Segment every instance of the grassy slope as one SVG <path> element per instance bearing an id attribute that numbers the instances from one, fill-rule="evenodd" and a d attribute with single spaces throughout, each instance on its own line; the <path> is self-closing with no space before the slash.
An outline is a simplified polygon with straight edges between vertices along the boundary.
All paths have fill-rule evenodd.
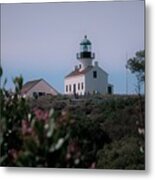
<path id="1" fill-rule="evenodd" d="M 80 164 L 79 167 L 88 167 L 94 161 L 97 168 L 101 168 L 126 169 L 145 169 L 144 156 L 144 134 L 140 134 L 137 129 L 144 129 L 144 97 L 132 96 L 91 96 L 83 98 L 75 99 L 72 97 L 58 96 L 60 97 L 41 97 L 36 100 L 30 100 L 29 103 L 31 107 L 40 107 L 44 109 L 50 109 L 52 106 L 56 112 L 58 117 L 60 116 L 62 111 L 64 111 L 68 113 L 67 119 L 71 120 L 75 123 L 69 127 L 72 131 L 71 132 L 71 138 L 77 140 L 81 151 L 83 155 L 83 163 Z"/>

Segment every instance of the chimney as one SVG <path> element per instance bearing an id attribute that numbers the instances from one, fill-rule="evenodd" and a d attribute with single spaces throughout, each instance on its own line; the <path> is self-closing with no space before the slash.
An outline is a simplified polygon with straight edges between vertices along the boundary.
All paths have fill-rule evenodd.
<path id="1" fill-rule="evenodd" d="M 98 61 L 95 61 L 94 65 L 97 66 L 98 66 Z"/>

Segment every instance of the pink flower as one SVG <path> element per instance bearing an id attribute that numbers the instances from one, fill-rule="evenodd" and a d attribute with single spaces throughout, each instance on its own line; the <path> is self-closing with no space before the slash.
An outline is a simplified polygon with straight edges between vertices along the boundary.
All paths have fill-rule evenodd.
<path id="1" fill-rule="evenodd" d="M 26 120 L 22 120 L 22 133 L 23 135 L 30 134 L 32 133 L 32 129 L 29 125 L 28 121 Z"/>
<path id="2" fill-rule="evenodd" d="M 97 163 L 93 162 L 90 167 L 90 168 L 95 169 L 96 168 L 96 164 Z"/>
<path id="3" fill-rule="evenodd" d="M 48 120 L 49 116 L 49 113 L 48 112 L 44 112 L 43 119 L 44 120 Z"/>
<path id="4" fill-rule="evenodd" d="M 40 109 L 35 109 L 34 112 L 35 116 L 37 120 L 42 120 L 47 121 L 49 117 L 49 113 L 46 111 L 44 111 Z"/>
<path id="5" fill-rule="evenodd" d="M 8 149 L 8 153 L 15 161 L 17 159 L 18 155 L 17 151 L 14 149 L 10 149 L 9 151 Z"/>
<path id="6" fill-rule="evenodd" d="M 66 160 L 72 159 L 71 158 L 71 154 L 69 153 L 68 152 L 66 156 Z"/>
<path id="7" fill-rule="evenodd" d="M 35 113 L 35 117 L 39 120 L 41 120 L 43 115 L 43 111 L 39 109 L 36 109 L 34 113 Z"/>
<path id="8" fill-rule="evenodd" d="M 74 143 L 70 143 L 68 147 L 68 151 L 72 153 L 76 151 L 75 150 L 76 148 Z"/>

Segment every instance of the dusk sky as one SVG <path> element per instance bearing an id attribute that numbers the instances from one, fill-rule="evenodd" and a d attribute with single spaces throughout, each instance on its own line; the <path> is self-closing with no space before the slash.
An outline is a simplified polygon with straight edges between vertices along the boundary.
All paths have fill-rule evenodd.
<path id="1" fill-rule="evenodd" d="M 76 53 L 80 51 L 79 43 L 84 37 L 85 34 L 92 43 L 92 51 L 95 52 L 96 57 L 95 61 L 98 61 L 100 66 L 109 74 L 109 83 L 113 84 L 115 93 L 126 93 L 126 73 L 125 66 L 127 58 L 133 57 L 136 51 L 144 49 L 144 1 L 136 0 L 134 1 L 93 2 L 69 3 L 55 3 L 21 4 L 5 4 L 1 5 L 1 62 L 4 73 L 4 77 L 8 78 L 7 88 L 12 88 L 13 86 L 11 82 L 13 77 L 21 74 L 24 78 L 24 82 L 36 79 L 43 78 L 59 91 L 63 93 L 64 81 L 65 75 L 72 71 L 74 67 L 78 62 L 76 58 Z M 134 76 L 128 73 L 128 93 L 135 93 L 135 88 L 136 82 Z"/>

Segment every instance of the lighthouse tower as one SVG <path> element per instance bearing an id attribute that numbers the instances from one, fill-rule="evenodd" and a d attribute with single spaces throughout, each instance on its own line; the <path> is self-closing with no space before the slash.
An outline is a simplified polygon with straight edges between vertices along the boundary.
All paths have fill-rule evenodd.
<path id="1" fill-rule="evenodd" d="M 64 84 L 64 93 L 67 95 L 80 95 L 95 94 L 97 93 L 102 94 L 113 93 L 113 86 L 108 84 L 108 75 L 106 71 L 105 71 L 100 67 L 99 66 L 97 61 L 96 60 L 94 64 L 93 61 L 95 57 L 95 53 L 92 53 L 91 46 L 91 42 L 88 40 L 86 34 L 80 44 L 80 53 L 76 53 L 78 62 L 79 61 L 78 65 L 75 66 L 74 70 L 70 72 L 66 77 L 65 75 Z"/>
<path id="2" fill-rule="evenodd" d="M 95 57 L 95 53 L 92 53 L 91 50 L 91 42 L 88 40 L 86 35 L 85 35 L 83 40 L 81 41 L 80 46 L 80 53 L 77 53 L 77 58 L 80 62 L 81 66 L 80 70 L 82 70 L 90 66 L 92 66 L 92 62 Z"/>

